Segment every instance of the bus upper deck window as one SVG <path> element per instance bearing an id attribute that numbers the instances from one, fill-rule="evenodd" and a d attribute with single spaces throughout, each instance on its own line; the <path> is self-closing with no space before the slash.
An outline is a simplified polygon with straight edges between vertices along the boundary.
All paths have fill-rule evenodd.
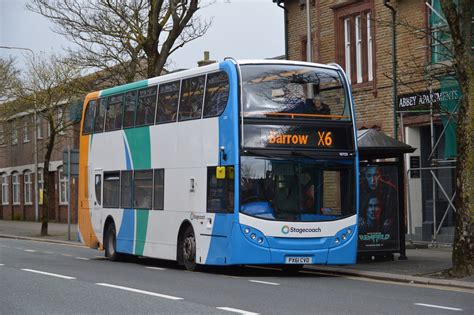
<path id="1" fill-rule="evenodd" d="M 83 127 L 83 133 L 84 135 L 89 134 L 93 132 L 93 128 L 94 118 L 96 106 L 96 100 L 92 100 L 88 102 L 86 111 L 85 112 L 84 122 Z"/>
<path id="2" fill-rule="evenodd" d="M 180 89 L 180 81 L 176 81 L 159 85 L 158 101 L 156 119 L 157 124 L 161 123 L 172 122 L 176 121 L 176 115 L 178 106 L 178 102 Z"/>
<path id="3" fill-rule="evenodd" d="M 202 113 L 202 109 L 204 93 L 205 76 L 196 77 L 187 79 L 182 81 L 182 85 L 180 102 L 179 113 L 179 119 L 180 121 L 200 118 Z"/>
<path id="4" fill-rule="evenodd" d="M 211 117 L 220 115 L 224 110 L 228 100 L 229 92 L 229 80 L 227 74 L 224 72 L 220 72 L 211 74 L 207 75 L 206 93 L 204 103 L 204 117 Z"/>

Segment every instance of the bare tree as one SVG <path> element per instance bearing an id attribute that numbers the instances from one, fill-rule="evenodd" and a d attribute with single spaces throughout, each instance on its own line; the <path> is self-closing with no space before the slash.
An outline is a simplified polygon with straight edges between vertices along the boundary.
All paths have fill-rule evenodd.
<path id="1" fill-rule="evenodd" d="M 79 68 L 72 64 L 67 60 L 53 55 L 49 57 L 41 55 L 30 58 L 27 62 L 27 68 L 22 78 L 22 82 L 21 86 L 16 93 L 16 100 L 4 105 L 9 109 L 3 112 L 12 115 L 20 112 L 31 113 L 35 113 L 48 123 L 49 135 L 45 142 L 44 154 L 43 183 L 43 194 L 44 194 L 41 218 L 42 224 L 41 231 L 41 235 L 47 235 L 48 231 L 48 220 L 51 206 L 48 198 L 52 179 L 49 167 L 53 150 L 60 140 L 60 135 L 65 134 L 76 123 L 69 118 L 67 114 L 70 107 L 74 100 L 77 100 L 78 96 L 84 94 L 83 88 L 88 89 L 83 83 Z"/>
<path id="2" fill-rule="evenodd" d="M 5 102 L 11 100 L 12 97 L 14 97 L 14 91 L 17 87 L 19 83 L 19 71 L 15 68 L 14 64 L 15 60 L 11 58 L 6 59 L 0 58 L 0 102 Z"/>
<path id="3" fill-rule="evenodd" d="M 133 1 L 119 0 L 95 0 L 91 1 L 65 0 L 30 0 L 26 8 L 50 19 L 55 25 L 54 31 L 65 36 L 80 48 L 79 50 L 69 49 L 77 64 L 82 66 L 105 70 L 124 82 L 131 82 L 139 78 L 156 76 L 160 75 L 170 55 L 186 44 L 204 35 L 210 26 L 212 21 L 204 21 L 195 15 L 199 8 L 199 0 L 137 0 Z"/>
<path id="4" fill-rule="evenodd" d="M 455 217 L 455 233 L 452 260 L 453 264 L 451 272 L 454 276 L 463 277 L 474 274 L 474 105 L 474 89 L 473 38 L 472 20 L 473 12 L 472 0 L 459 0 L 458 4 L 451 0 L 441 0 L 441 5 L 450 31 L 452 42 L 451 50 L 453 55 L 452 60 L 460 88 L 463 96 L 458 110 L 457 125 L 457 145 L 456 188 L 457 193 L 455 202 L 457 210 Z"/>

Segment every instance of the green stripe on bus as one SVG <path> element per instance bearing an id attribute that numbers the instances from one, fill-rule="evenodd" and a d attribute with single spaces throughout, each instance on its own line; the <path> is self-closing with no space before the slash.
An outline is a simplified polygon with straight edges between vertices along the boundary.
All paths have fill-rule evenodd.
<path id="1" fill-rule="evenodd" d="M 137 209 L 136 212 L 136 226 L 135 249 L 135 255 L 143 255 L 144 251 L 144 247 L 146 239 L 147 227 L 149 214 L 149 210 L 143 210 Z"/>
<path id="2" fill-rule="evenodd" d="M 135 82 L 124 85 L 119 86 L 107 89 L 101 91 L 100 96 L 101 97 L 105 97 L 114 94 L 129 91 L 127 90 L 132 90 L 147 87 L 148 85 L 148 80 L 144 80 L 136 82 Z"/>
<path id="3" fill-rule="evenodd" d="M 147 125 L 146 127 L 132 128 L 124 130 L 126 135 L 132 158 L 134 170 L 142 170 L 151 168 L 151 152 L 150 133 L 150 129 Z"/>
<path id="4" fill-rule="evenodd" d="M 133 164 L 133 170 L 144 170 L 151 169 L 151 152 L 150 129 L 148 126 L 143 127 L 126 129 L 124 131 L 126 136 Z M 136 216 L 135 249 L 135 255 L 143 255 L 147 231 L 147 226 L 149 214 L 148 210 L 135 209 Z"/>

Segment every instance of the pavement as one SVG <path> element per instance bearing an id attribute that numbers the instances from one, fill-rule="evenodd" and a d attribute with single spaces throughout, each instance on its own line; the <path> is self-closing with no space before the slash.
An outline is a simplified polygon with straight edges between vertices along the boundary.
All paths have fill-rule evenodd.
<path id="1" fill-rule="evenodd" d="M 474 290 L 474 276 L 463 278 L 447 278 L 442 275 L 441 272 L 451 267 L 451 256 L 452 248 L 447 246 L 423 246 L 411 246 L 406 251 L 407 260 L 400 260 L 398 254 L 394 254 L 394 259 L 358 261 L 357 265 L 343 265 L 327 266 L 308 265 L 304 268 L 324 273 L 338 275 L 361 277 L 379 280 L 451 287 Z M 70 232 L 68 236 L 68 224 L 50 222 L 48 225 L 48 236 L 40 236 L 41 223 L 37 222 L 0 220 L 0 238 L 8 238 L 32 240 L 73 245 L 79 245 L 77 224 L 70 224 Z"/>

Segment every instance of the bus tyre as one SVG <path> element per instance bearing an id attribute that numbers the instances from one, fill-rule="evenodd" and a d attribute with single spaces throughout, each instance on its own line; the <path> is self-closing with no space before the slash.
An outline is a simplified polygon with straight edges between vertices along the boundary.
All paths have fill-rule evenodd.
<path id="1" fill-rule="evenodd" d="M 194 233 L 193 229 L 189 225 L 186 229 L 183 235 L 181 247 L 183 263 L 187 271 L 198 271 L 199 267 L 196 262 L 196 242 Z"/>
<path id="2" fill-rule="evenodd" d="M 116 231 L 115 226 L 112 222 L 107 228 L 104 244 L 105 250 L 105 256 L 111 261 L 118 261 L 123 257 L 116 250 Z"/>
<path id="3" fill-rule="evenodd" d="M 285 274 L 295 275 L 297 274 L 302 270 L 304 265 L 294 264 L 295 265 L 289 264 L 287 265 L 283 265 L 282 268 L 283 272 L 287 273 Z"/>

